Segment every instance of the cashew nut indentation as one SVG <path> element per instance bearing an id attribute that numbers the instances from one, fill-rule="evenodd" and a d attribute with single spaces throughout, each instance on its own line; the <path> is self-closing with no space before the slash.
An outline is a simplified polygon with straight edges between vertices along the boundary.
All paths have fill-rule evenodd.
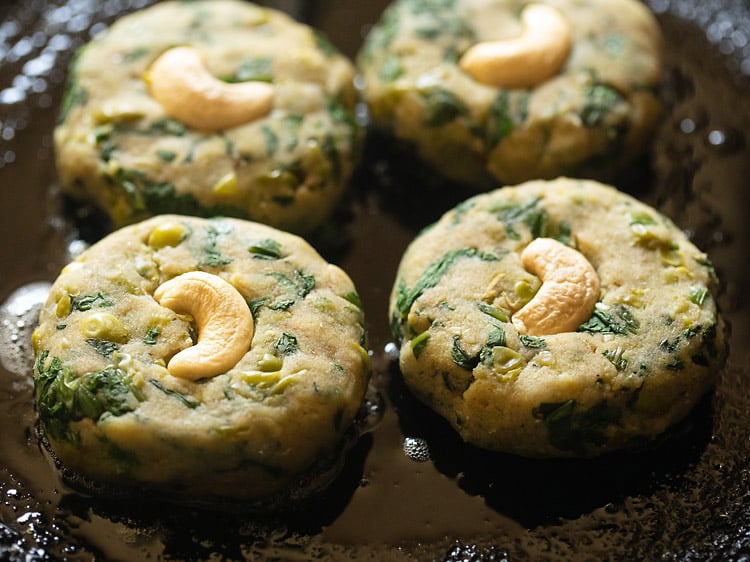
<path id="1" fill-rule="evenodd" d="M 555 8 L 540 3 L 526 5 L 521 14 L 523 32 L 515 37 L 503 40 L 481 42 L 472 46 L 464 53 L 459 62 L 460 67 L 480 82 L 492 86 L 508 88 L 523 88 L 536 86 L 558 73 L 567 59 L 572 45 L 571 25 L 566 17 Z"/>
<path id="2" fill-rule="evenodd" d="M 150 93 L 162 106 L 168 115 L 193 128 L 211 131 L 227 129 L 255 120 L 265 115 L 271 110 L 274 94 L 274 87 L 269 83 L 253 81 L 234 83 L 225 83 L 211 75 L 205 67 L 198 51 L 191 47 L 182 46 L 168 49 L 154 61 L 147 72 L 145 78 L 150 88 Z"/>
<path id="3" fill-rule="evenodd" d="M 197 344 L 182 350 L 172 357 L 166 367 L 172 376 L 193 380 L 217 375 L 227 371 L 239 361 L 249 349 L 254 331 L 254 323 L 251 311 L 242 295 L 229 283 L 220 277 L 212 274 L 196 271 L 180 275 L 160 285 L 153 295 L 159 304 L 181 314 L 189 314 L 193 317 L 198 333 Z"/>
<path id="4" fill-rule="evenodd" d="M 513 315 L 511 320 L 520 333 L 536 336 L 547 335 L 573 331 L 591 315 L 600 293 L 600 280 L 594 268 L 588 260 L 578 251 L 550 238 L 537 238 L 526 247 L 521 254 L 522 263 L 527 270 L 536 275 L 542 280 L 542 285 L 535 295 L 526 305 Z"/>

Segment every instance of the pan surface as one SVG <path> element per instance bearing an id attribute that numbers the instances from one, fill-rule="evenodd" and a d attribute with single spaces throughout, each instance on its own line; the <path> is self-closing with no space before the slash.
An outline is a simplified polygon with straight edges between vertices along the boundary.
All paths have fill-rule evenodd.
<path id="1" fill-rule="evenodd" d="M 417 402 L 403 386 L 394 358 L 394 346 L 388 329 L 387 300 L 401 253 L 419 230 L 470 194 L 434 181 L 412 165 L 411 156 L 374 136 L 367 141 L 362 165 L 352 180 L 351 193 L 331 229 L 309 240 L 329 259 L 344 268 L 357 284 L 367 316 L 373 367 L 371 426 L 348 452 L 341 474 L 329 490 L 299 508 L 263 515 L 164 504 L 144 497 L 110 500 L 82 494 L 63 481 L 39 444 L 32 396 L 30 335 L 38 306 L 53 279 L 74 254 L 106 233 L 103 221 L 61 198 L 54 171 L 52 133 L 68 64 L 75 49 L 124 14 L 154 2 L 150 0 L 17 0 L 0 4 L 0 486 L 0 559 L 17 560 L 160 560 L 254 559 L 465 560 L 747 560 L 750 556 L 750 326 L 747 251 L 750 245 L 750 4 L 737 0 L 649 0 L 666 35 L 665 114 L 647 158 L 614 184 L 664 212 L 689 233 L 696 244 L 709 253 L 721 280 L 719 303 L 730 329 L 728 361 L 715 390 L 675 429 L 649 448 L 585 461 L 533 461 L 479 450 L 461 443 L 446 423 Z M 322 30 L 345 54 L 354 57 L 368 29 L 384 9 L 387 0 L 283 0 L 265 3 L 285 10 Z"/>

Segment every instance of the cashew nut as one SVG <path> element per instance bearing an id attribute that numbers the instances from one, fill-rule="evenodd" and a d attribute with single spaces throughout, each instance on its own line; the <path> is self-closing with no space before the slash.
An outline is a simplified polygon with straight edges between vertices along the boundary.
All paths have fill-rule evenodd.
<path id="1" fill-rule="evenodd" d="M 536 86 L 556 74 L 561 68 L 568 57 L 572 43 L 570 22 L 556 9 L 547 4 L 528 4 L 521 13 L 523 29 L 521 34 L 510 39 L 482 42 L 474 45 L 467 50 L 459 61 L 460 67 L 480 82 L 492 86 L 510 88 L 522 88 Z"/>
<path id="2" fill-rule="evenodd" d="M 252 314 L 244 298 L 230 283 L 215 275 L 203 272 L 188 272 L 165 282 L 156 289 L 154 297 L 161 305 L 181 314 L 189 314 L 193 317 L 198 333 L 197 345 L 186 348 L 172 357 L 166 367 L 172 376 L 193 380 L 213 376 L 225 372 L 236 364 L 249 349 L 254 330 L 254 323 Z"/>
<path id="3" fill-rule="evenodd" d="M 542 280 L 542 285 L 533 298 L 512 317 L 512 321 L 520 333 L 537 336 L 573 331 L 591 315 L 600 293 L 600 280 L 591 263 L 579 252 L 553 239 L 547 238 L 537 238 L 526 247 L 521 254 L 522 263 L 527 270 L 536 275 Z"/>
<path id="4" fill-rule="evenodd" d="M 211 75 L 205 67 L 197 50 L 191 47 L 182 46 L 167 50 L 153 62 L 145 76 L 152 96 L 160 103 L 168 115 L 193 128 L 204 130 L 221 130 L 231 128 L 252 121 L 265 115 L 271 110 L 274 94 L 274 86 L 264 82 L 250 81 L 231 84 L 223 82 Z"/>

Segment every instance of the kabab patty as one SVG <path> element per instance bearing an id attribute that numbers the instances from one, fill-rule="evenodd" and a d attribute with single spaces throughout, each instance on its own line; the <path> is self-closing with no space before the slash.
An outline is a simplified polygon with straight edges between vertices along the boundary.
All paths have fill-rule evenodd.
<path id="1" fill-rule="evenodd" d="M 326 262 L 302 238 L 261 225 L 236 219 L 206 219 L 166 214 L 116 231 L 91 247 L 63 270 L 52 287 L 33 338 L 35 353 L 35 391 L 42 430 L 52 452 L 67 469 L 91 482 L 115 487 L 142 486 L 189 501 L 210 499 L 252 500 L 279 493 L 322 459 L 336 455 L 361 406 L 370 373 L 364 319 L 355 288 L 343 270 Z M 177 352 L 197 352 L 177 369 Z M 239 341 L 242 331 L 252 341 Z M 175 279 L 184 291 L 174 291 Z"/>
<path id="2" fill-rule="evenodd" d="M 356 61 L 364 79 L 363 96 L 367 103 L 373 128 L 402 141 L 417 157 L 449 179 L 482 190 L 539 178 L 551 179 L 560 175 L 606 179 L 624 169 L 645 150 L 660 111 L 659 97 L 661 32 L 654 17 L 642 3 L 632 0 L 546 0 L 534 3 L 518 0 L 397 0 L 387 9 L 367 37 Z M 500 49 L 509 60 L 508 65 L 522 80 L 548 64 L 544 43 L 554 43 L 563 34 L 557 29 L 548 29 L 546 14 L 534 34 L 527 32 L 519 49 L 518 36 L 523 35 L 526 8 L 556 13 L 570 40 L 565 45 L 553 44 L 560 66 L 549 75 L 536 75 L 534 83 L 516 84 L 512 75 L 506 87 L 487 82 L 484 73 L 503 74 L 487 60 L 465 66 L 464 56 L 477 45 L 508 40 Z M 483 73 L 476 78 L 473 68 Z"/>
<path id="3" fill-rule="evenodd" d="M 662 433 L 685 416 L 711 386 L 719 373 L 724 355 L 723 331 L 712 292 L 717 282 L 710 262 L 668 218 L 628 195 L 597 182 L 562 178 L 551 181 L 538 180 L 473 197 L 450 211 L 411 242 L 402 259 L 390 301 L 391 329 L 400 343 L 400 367 L 406 383 L 416 396 L 445 418 L 466 441 L 483 448 L 534 457 L 592 456 L 643 442 Z"/>
<path id="4" fill-rule="evenodd" d="M 70 68 L 69 83 L 54 136 L 59 177 L 64 191 L 79 200 L 90 201 L 107 213 L 116 227 L 162 213 L 242 217 L 298 233 L 311 232 L 329 217 L 342 197 L 358 156 L 361 133 L 354 119 L 354 67 L 320 33 L 275 10 L 231 0 L 185 2 L 163 2 L 120 19 L 80 50 Z M 258 99 L 257 114 L 250 120 L 227 124 L 222 120 L 247 108 L 247 93 L 232 88 L 250 88 Z"/>

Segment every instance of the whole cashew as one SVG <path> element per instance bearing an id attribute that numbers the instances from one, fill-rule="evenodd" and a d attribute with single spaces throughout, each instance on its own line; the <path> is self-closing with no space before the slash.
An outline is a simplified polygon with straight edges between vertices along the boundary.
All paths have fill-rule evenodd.
<path id="1" fill-rule="evenodd" d="M 466 51 L 459 61 L 460 67 L 480 82 L 492 86 L 510 88 L 522 88 L 536 86 L 556 74 L 563 65 L 568 57 L 572 42 L 570 25 L 567 19 L 556 8 L 543 4 L 530 4 L 523 9 L 521 16 L 523 30 L 521 34 L 510 39 L 482 42 L 474 45 Z"/>
<path id="2" fill-rule="evenodd" d="M 581 253 L 553 239 L 547 238 L 537 238 L 526 247 L 521 254 L 522 263 L 527 270 L 536 275 L 543 281 L 542 285 L 533 298 L 512 317 L 512 321 L 520 333 L 537 336 L 573 331 L 590 316 L 599 297 L 600 289 L 600 280 L 592 265 Z"/>
<path id="3" fill-rule="evenodd" d="M 271 84 L 255 81 L 235 83 L 225 83 L 211 75 L 205 67 L 197 50 L 191 47 L 182 46 L 167 50 L 153 62 L 145 76 L 152 96 L 160 103 L 168 115 L 193 128 L 204 130 L 221 130 L 231 128 L 254 120 L 265 115 L 271 110 L 274 94 L 274 88 Z"/>
<path id="4" fill-rule="evenodd" d="M 230 284 L 218 276 L 203 272 L 188 272 L 165 282 L 156 289 L 154 297 L 161 305 L 181 314 L 191 314 L 198 330 L 198 340 L 195 346 L 184 349 L 172 357 L 166 367 L 172 376 L 193 380 L 213 376 L 225 372 L 236 364 L 248 350 L 254 333 L 254 323 L 251 311 L 242 295 Z"/>

